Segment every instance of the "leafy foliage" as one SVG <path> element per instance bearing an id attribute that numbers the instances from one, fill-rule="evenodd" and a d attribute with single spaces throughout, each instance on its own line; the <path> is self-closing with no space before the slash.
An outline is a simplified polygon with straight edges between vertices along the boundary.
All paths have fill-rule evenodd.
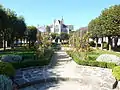
<path id="1" fill-rule="evenodd" d="M 119 18 L 120 14 L 120 5 L 115 5 L 110 7 L 106 9 L 105 9 L 101 12 L 100 16 L 99 16 L 96 18 L 90 21 L 89 25 L 88 26 L 88 30 L 90 33 L 92 38 L 100 38 L 107 37 L 108 37 L 108 42 L 107 49 L 111 50 L 112 45 L 112 41 L 111 37 L 115 37 L 120 35 L 120 16 Z M 96 43 L 97 42 L 99 41 L 96 39 Z M 102 41 L 103 43 L 103 38 Z M 102 47 L 102 44 L 101 45 Z"/>
<path id="2" fill-rule="evenodd" d="M 13 90 L 12 81 L 7 77 L 3 75 L 0 75 L 0 89 L 3 90 Z"/>
<path id="3" fill-rule="evenodd" d="M 46 32 L 50 33 L 50 26 L 46 26 Z"/>
<path id="4" fill-rule="evenodd" d="M 61 40 L 68 40 L 69 39 L 69 35 L 66 33 L 62 32 L 60 35 Z"/>
<path id="5" fill-rule="evenodd" d="M 116 66 L 118 66 L 114 63 L 100 62 L 95 60 L 89 59 L 91 60 L 83 60 L 78 56 L 78 52 L 75 53 L 71 51 L 67 51 L 67 52 L 73 59 L 77 64 L 82 65 L 89 66 L 93 66 L 105 68 L 110 68 L 111 69 L 115 67 Z"/>
<path id="6" fill-rule="evenodd" d="M 11 64 L 9 63 L 4 62 L 0 62 L 0 74 L 2 74 L 10 77 L 13 76 L 14 76 L 15 72 L 15 70 Z"/>
<path id="7" fill-rule="evenodd" d="M 51 33 L 52 40 L 54 40 L 57 36 L 59 34 L 55 33 Z"/>
<path id="8" fill-rule="evenodd" d="M 17 14 L 13 11 L 12 10 L 7 8 L 7 9 L 2 6 L 0 6 L 0 33 L 1 35 L 0 36 L 2 36 L 1 39 L 2 37 L 1 41 L 4 41 L 4 51 L 6 47 L 5 45 L 5 41 L 8 41 L 11 47 L 13 48 L 14 46 L 14 41 L 16 37 L 16 41 L 19 37 L 20 38 L 22 39 L 24 35 L 24 33 L 26 29 L 26 25 L 23 17 L 19 16 L 17 16 Z"/>
<path id="9" fill-rule="evenodd" d="M 112 71 L 112 75 L 119 81 L 120 81 L 120 66 L 115 66 L 117 67 L 114 67 Z"/>

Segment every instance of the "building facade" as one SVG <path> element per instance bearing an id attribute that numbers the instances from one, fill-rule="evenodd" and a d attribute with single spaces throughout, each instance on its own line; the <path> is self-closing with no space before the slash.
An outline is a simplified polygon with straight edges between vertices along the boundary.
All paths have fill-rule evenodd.
<path id="1" fill-rule="evenodd" d="M 60 33 L 64 32 L 69 34 L 70 30 L 71 30 L 75 29 L 73 27 L 73 25 L 65 25 L 64 22 L 63 18 L 60 20 L 55 20 L 57 19 L 54 20 L 52 25 L 50 26 L 51 32 L 52 33 L 56 33 L 60 34 Z"/>

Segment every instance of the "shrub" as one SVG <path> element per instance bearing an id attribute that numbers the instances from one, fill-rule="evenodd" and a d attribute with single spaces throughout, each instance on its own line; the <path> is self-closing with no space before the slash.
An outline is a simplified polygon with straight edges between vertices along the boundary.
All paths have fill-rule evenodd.
<path id="1" fill-rule="evenodd" d="M 103 42 L 103 48 L 106 49 L 107 47 L 107 42 Z"/>
<path id="2" fill-rule="evenodd" d="M 13 90 L 12 83 L 12 81 L 10 79 L 3 75 L 0 75 L 0 90 Z"/>
<path id="3" fill-rule="evenodd" d="M 95 47 L 96 43 L 95 45 L 94 41 L 90 41 L 89 44 L 90 46 Z"/>
<path id="4" fill-rule="evenodd" d="M 48 60 L 37 60 L 33 61 L 35 60 L 32 60 L 28 61 L 24 61 L 20 63 L 11 63 L 15 69 L 23 68 L 35 66 L 41 66 L 49 64 L 50 61 Z"/>
<path id="5" fill-rule="evenodd" d="M 41 56 L 38 60 L 25 60 L 19 63 L 13 62 L 11 63 L 15 69 L 23 68 L 35 66 L 39 66 L 48 65 L 50 61 L 53 54 L 53 51 L 49 49 L 47 50 L 45 50 L 45 54 L 42 58 Z"/>
<path id="6" fill-rule="evenodd" d="M 11 64 L 6 62 L 0 62 L 0 74 L 7 75 L 5 76 L 10 76 L 10 77 L 15 75 L 15 70 Z"/>
<path id="7" fill-rule="evenodd" d="M 1 59 L 2 61 L 7 62 L 18 62 L 22 61 L 22 57 L 18 55 L 3 55 Z"/>
<path id="8" fill-rule="evenodd" d="M 88 56 L 88 60 L 96 60 L 96 57 L 94 56 Z"/>
<path id="9" fill-rule="evenodd" d="M 105 62 L 99 62 L 98 66 L 103 68 L 107 68 L 107 63 Z"/>
<path id="10" fill-rule="evenodd" d="M 99 62 L 95 61 L 88 61 L 89 65 L 92 66 L 98 66 Z"/>
<path id="11" fill-rule="evenodd" d="M 77 63 L 80 65 L 84 65 L 84 61 L 83 60 L 79 60 L 78 63 L 76 60 L 76 64 Z"/>
<path id="12" fill-rule="evenodd" d="M 114 63 L 107 63 L 107 68 L 113 69 L 115 66 L 118 66 Z"/>
<path id="13" fill-rule="evenodd" d="M 115 66 L 117 67 L 114 67 L 112 71 L 112 75 L 119 81 L 120 81 L 120 66 Z"/>
<path id="14" fill-rule="evenodd" d="M 86 60 L 79 60 L 76 62 L 80 65 L 88 65 L 88 61 Z"/>

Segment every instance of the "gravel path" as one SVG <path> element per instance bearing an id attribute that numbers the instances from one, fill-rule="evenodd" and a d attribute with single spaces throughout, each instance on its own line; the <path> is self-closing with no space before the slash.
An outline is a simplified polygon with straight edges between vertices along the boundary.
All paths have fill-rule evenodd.
<path id="1" fill-rule="evenodd" d="M 21 71 L 23 72 L 18 71 L 17 73 L 22 73 L 21 76 L 20 75 L 20 74 L 16 74 L 16 78 L 18 76 L 22 77 L 21 79 L 27 80 L 25 81 L 27 82 L 34 81 L 38 79 L 39 81 L 40 79 L 42 83 L 39 83 L 25 88 L 19 89 L 22 90 L 112 90 L 112 86 L 115 81 L 111 73 L 111 69 L 106 69 L 97 67 L 93 67 L 87 66 L 78 65 L 67 55 L 65 51 L 61 50 L 61 51 L 56 52 L 51 63 L 52 67 L 48 66 L 50 67 L 41 68 L 37 68 L 25 70 Z M 118 87 L 114 90 L 119 90 Z M 20 78 L 15 79 L 19 81 Z"/>

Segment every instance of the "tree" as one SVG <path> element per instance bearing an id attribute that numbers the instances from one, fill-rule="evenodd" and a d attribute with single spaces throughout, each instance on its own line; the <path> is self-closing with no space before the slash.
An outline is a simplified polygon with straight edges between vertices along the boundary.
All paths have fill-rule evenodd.
<path id="1" fill-rule="evenodd" d="M 68 40 L 69 39 L 69 35 L 66 33 L 62 32 L 60 35 L 60 39 L 64 41 L 64 40 Z"/>
<path id="2" fill-rule="evenodd" d="M 105 9 L 101 12 L 100 16 L 93 20 L 92 19 L 88 26 L 88 28 L 93 37 L 97 38 L 102 37 L 102 41 L 103 41 L 103 37 L 108 37 L 108 49 L 111 50 L 112 44 L 112 38 L 120 35 L 120 16 L 119 18 L 120 12 L 120 5 L 115 5 L 108 8 L 109 9 Z M 115 41 L 117 42 L 118 40 L 116 39 Z"/>
<path id="3" fill-rule="evenodd" d="M 6 47 L 5 46 L 5 42 L 8 41 L 11 43 L 11 47 L 14 48 L 14 42 L 15 38 L 20 38 L 24 37 L 24 33 L 26 29 L 26 25 L 23 17 L 19 16 L 21 17 L 17 17 L 17 14 L 15 13 L 16 12 L 8 8 L 7 9 L 5 8 L 1 5 L 0 6 L 0 35 L 3 41 L 4 47 L 4 51 Z"/>
<path id="4" fill-rule="evenodd" d="M 102 22 L 102 25 L 104 29 L 103 31 L 104 33 L 108 38 L 108 49 L 110 50 L 112 46 L 112 37 L 119 36 L 120 34 L 120 16 L 119 18 L 120 14 L 120 5 L 115 5 L 108 8 L 109 9 L 104 9 L 101 14 L 103 24 Z"/>
<path id="5" fill-rule="evenodd" d="M 6 36 L 7 30 L 7 24 L 8 20 L 7 15 L 4 8 L 1 6 L 0 7 L 0 31 L 1 35 L 3 38 L 3 42 L 4 46 L 3 44 L 4 50 L 6 49 L 5 40 L 6 42 L 6 38 L 7 34 Z"/>
<path id="6" fill-rule="evenodd" d="M 50 31 L 50 26 L 46 26 L 46 32 L 50 33 L 51 29 Z"/>
<path id="7" fill-rule="evenodd" d="M 37 39 L 37 28 L 34 26 L 28 26 L 27 29 L 26 33 L 29 43 L 29 48 L 31 43 L 32 45 L 33 46 Z"/>
<path id="8" fill-rule="evenodd" d="M 101 38 L 102 42 L 103 43 L 103 41 L 104 31 L 102 30 L 104 30 L 102 24 L 102 20 L 100 16 L 98 17 L 93 20 L 91 20 L 91 21 L 88 25 L 88 31 L 89 31 L 91 36 L 90 37 L 96 40 L 96 49 L 98 44 L 98 39 Z M 102 44 L 101 43 L 101 48 L 103 48 L 103 44 Z"/>
<path id="9" fill-rule="evenodd" d="M 17 13 L 16 15 L 15 11 L 13 11 L 10 9 L 6 9 L 6 13 L 8 17 L 8 30 L 10 31 L 9 35 L 10 34 L 11 48 L 14 48 L 14 39 L 16 35 L 17 37 L 17 28 L 18 30 L 17 26 L 18 28 L 17 24 L 18 20 L 17 22 Z"/>
<path id="10" fill-rule="evenodd" d="M 51 33 L 52 40 L 54 40 L 56 37 L 57 36 L 59 35 L 56 33 Z"/>

